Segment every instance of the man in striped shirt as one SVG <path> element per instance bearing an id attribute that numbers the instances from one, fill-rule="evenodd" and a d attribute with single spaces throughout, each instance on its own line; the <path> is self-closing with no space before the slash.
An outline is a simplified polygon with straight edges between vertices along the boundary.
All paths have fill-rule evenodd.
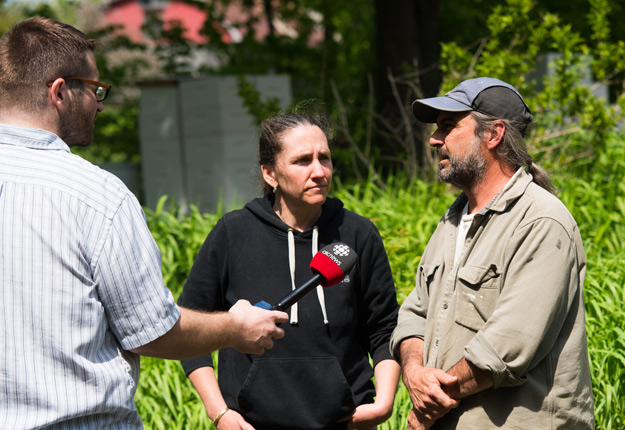
<path id="1" fill-rule="evenodd" d="M 241 300 L 227 312 L 205 314 L 177 307 L 162 279 L 160 253 L 148 229 L 139 202 L 119 179 L 71 153 L 68 147 L 90 145 L 95 120 L 111 87 L 99 81 L 94 54 L 94 42 L 73 27 L 36 16 L 14 26 L 0 41 L 0 429 L 142 429 L 142 425 L 133 402 L 139 371 L 139 354 L 179 360 L 206 354 L 213 350 L 232 347 L 243 352 L 260 354 L 285 334 L 276 324 L 288 321 L 285 313 L 261 310 Z"/>

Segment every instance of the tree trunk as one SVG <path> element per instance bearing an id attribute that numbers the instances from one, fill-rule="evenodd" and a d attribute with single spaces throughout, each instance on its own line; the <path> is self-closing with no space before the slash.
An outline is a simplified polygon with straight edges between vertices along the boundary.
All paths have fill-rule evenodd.
<path id="1" fill-rule="evenodd" d="M 439 92 L 440 80 L 438 64 L 440 52 L 438 30 L 440 0 L 376 0 L 376 39 L 377 61 L 375 81 L 377 112 L 383 116 L 386 128 L 395 130 L 405 128 L 406 116 L 402 117 L 401 107 L 408 113 L 413 124 L 417 148 L 415 155 L 418 170 L 423 164 L 423 153 L 424 147 L 422 125 L 414 121 L 410 105 L 415 98 L 435 96 Z M 395 91 L 389 79 L 389 75 L 395 77 Z M 380 142 L 385 152 L 394 148 L 384 148 L 389 142 Z M 398 107 L 397 94 L 401 101 Z"/>

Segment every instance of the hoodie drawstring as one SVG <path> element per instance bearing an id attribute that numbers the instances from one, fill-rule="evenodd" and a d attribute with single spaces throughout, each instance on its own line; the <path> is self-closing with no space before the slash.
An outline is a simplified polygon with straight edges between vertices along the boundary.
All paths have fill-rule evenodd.
<path id="1" fill-rule="evenodd" d="M 291 277 L 292 290 L 296 289 L 294 280 L 295 278 L 295 244 L 294 240 L 293 229 L 289 228 L 288 231 L 289 265 Z M 329 324 L 325 303 L 323 287 L 319 284 L 316 289 L 324 320 L 324 324 Z M 318 227 L 314 225 L 312 239 L 312 253 L 313 257 L 318 251 Z M 296 303 L 291 306 L 290 324 L 294 325 L 298 323 L 298 303 Z"/>
<path id="2" fill-rule="evenodd" d="M 323 287 L 319 285 L 316 287 L 318 299 L 320 304 L 324 320 L 324 324 L 328 326 L 329 322 L 327 316 Z M 313 231 L 312 252 L 313 258 L 318 251 L 318 227 L 314 225 Z"/>
<path id="3" fill-rule="evenodd" d="M 290 274 L 291 276 L 292 290 L 295 290 L 296 288 L 294 280 L 295 278 L 295 251 L 293 229 L 289 228 L 288 231 L 288 240 L 289 262 Z M 294 325 L 298 323 L 298 304 L 296 301 L 291 307 L 291 311 L 290 324 Z"/>

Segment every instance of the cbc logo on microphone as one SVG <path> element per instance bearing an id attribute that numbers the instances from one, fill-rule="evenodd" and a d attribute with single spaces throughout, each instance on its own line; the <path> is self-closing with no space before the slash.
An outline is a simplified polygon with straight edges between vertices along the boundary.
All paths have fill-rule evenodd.
<path id="1" fill-rule="evenodd" d="M 335 244 L 333 248 L 333 252 L 335 255 L 342 256 L 344 257 L 349 255 L 350 251 L 350 249 L 347 245 L 341 244 Z"/>

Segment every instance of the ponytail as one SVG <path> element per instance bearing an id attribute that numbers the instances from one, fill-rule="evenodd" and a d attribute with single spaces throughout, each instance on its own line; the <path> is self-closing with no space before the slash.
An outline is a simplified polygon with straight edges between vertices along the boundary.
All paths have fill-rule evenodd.
<path id="1" fill-rule="evenodd" d="M 555 188 L 544 169 L 530 159 L 528 166 L 528 171 L 531 175 L 535 183 L 546 190 L 553 194 L 555 194 L 556 189 Z"/>
<path id="2" fill-rule="evenodd" d="M 479 137 L 482 137 L 485 131 L 493 129 L 493 121 L 502 121 L 505 125 L 505 132 L 500 142 L 496 148 L 497 156 L 515 170 L 517 170 L 522 167 L 527 167 L 528 171 L 536 184 L 553 194 L 555 193 L 555 189 L 544 169 L 532 161 L 532 157 L 528 154 L 527 147 L 523 137 L 526 124 L 511 120 L 505 119 L 499 119 L 495 117 L 478 112 L 472 111 L 471 113 L 476 122 L 475 134 Z"/>

